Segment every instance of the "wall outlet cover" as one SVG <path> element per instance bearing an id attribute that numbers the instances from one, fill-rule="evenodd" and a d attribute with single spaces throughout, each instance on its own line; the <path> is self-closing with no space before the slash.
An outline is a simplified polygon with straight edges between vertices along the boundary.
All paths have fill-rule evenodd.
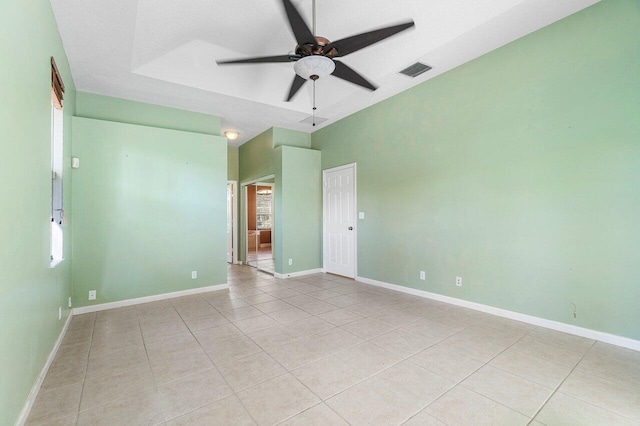
<path id="1" fill-rule="evenodd" d="M 96 300 L 96 296 L 97 296 L 96 290 L 90 290 L 89 293 L 88 300 Z"/>
<path id="2" fill-rule="evenodd" d="M 420 278 L 421 280 L 425 280 L 426 279 L 426 275 L 425 271 L 420 271 Z"/>
<path id="3" fill-rule="evenodd" d="M 359 212 L 359 219 L 365 219 L 365 212 Z"/>
<path id="4" fill-rule="evenodd" d="M 456 277 L 456 286 L 462 286 L 462 277 Z"/>
<path id="5" fill-rule="evenodd" d="M 192 271 L 191 274 L 191 278 L 193 279 L 197 279 L 197 271 Z"/>
<path id="6" fill-rule="evenodd" d="M 293 263 L 293 259 L 291 258 L 289 258 L 288 263 L 290 265 L 294 264 Z"/>

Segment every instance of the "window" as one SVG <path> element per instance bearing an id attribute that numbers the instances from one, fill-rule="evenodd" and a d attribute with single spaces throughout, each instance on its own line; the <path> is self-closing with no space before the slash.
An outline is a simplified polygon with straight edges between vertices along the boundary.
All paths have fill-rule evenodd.
<path id="1" fill-rule="evenodd" d="M 62 228 L 65 224 L 63 203 L 63 104 L 64 86 L 53 57 L 51 59 L 51 74 L 52 78 L 51 97 L 51 227 L 50 232 L 51 244 L 50 251 L 51 257 L 50 259 L 52 268 L 63 260 L 63 232 Z"/>
<path id="2" fill-rule="evenodd" d="M 257 229 L 272 229 L 272 190 L 269 188 L 259 188 L 256 193 L 256 223 Z"/>

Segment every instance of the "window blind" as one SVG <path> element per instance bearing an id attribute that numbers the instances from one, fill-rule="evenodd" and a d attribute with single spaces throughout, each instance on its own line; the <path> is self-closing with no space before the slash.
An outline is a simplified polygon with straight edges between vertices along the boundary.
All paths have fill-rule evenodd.
<path id="1" fill-rule="evenodd" d="M 54 58 L 51 56 L 51 69 L 52 91 L 52 99 L 54 106 L 58 109 L 63 109 L 63 102 L 65 87 L 58 69 Z"/>

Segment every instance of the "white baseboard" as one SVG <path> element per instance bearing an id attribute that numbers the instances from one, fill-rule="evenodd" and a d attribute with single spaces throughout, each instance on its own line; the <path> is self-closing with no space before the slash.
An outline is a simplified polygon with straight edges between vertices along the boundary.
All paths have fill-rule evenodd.
<path id="1" fill-rule="evenodd" d="M 491 306 L 456 298 L 426 291 L 383 282 L 363 277 L 357 276 L 356 281 L 401 292 L 463 307 L 494 315 L 519 321 L 542 327 L 599 341 L 635 350 L 640 352 L 640 341 L 625 337 L 572 325 L 503 309 Z"/>
<path id="2" fill-rule="evenodd" d="M 216 285 L 203 287 L 180 291 L 149 296 L 131 299 L 88 306 L 73 308 L 73 314 L 76 315 L 94 312 L 121 307 L 136 305 L 146 303 L 185 296 L 227 289 L 229 288 L 229 284 Z"/>
<path id="3" fill-rule="evenodd" d="M 296 277 L 315 274 L 325 272 L 320 268 L 316 268 L 318 269 L 313 269 L 309 270 L 294 272 L 286 274 L 274 273 L 274 277 L 283 279 Z"/>
<path id="4" fill-rule="evenodd" d="M 15 425 L 20 426 L 24 425 L 28 417 L 42 385 L 64 337 L 73 316 L 73 311 L 71 310 L 59 335 L 47 359 L 45 364 L 29 394 L 24 406 L 19 415 Z"/>

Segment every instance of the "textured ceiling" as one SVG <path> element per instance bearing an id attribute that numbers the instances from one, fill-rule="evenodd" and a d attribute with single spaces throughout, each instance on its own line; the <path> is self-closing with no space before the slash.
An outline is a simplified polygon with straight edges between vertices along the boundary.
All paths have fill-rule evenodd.
<path id="1" fill-rule="evenodd" d="M 292 63 L 218 66 L 215 60 L 286 54 L 295 50 L 295 42 L 284 16 L 281 0 L 246 1 L 236 0 L 51 0 L 78 90 L 218 115 L 222 118 L 223 130 L 234 129 L 241 134 L 235 144 L 241 144 L 270 127 L 275 126 L 310 132 L 411 87 L 592 4 L 598 0 L 401 0 L 392 2 L 376 0 L 317 0 L 317 35 L 336 40 L 358 33 L 412 19 L 416 22 L 415 28 L 345 57 L 343 61 L 380 87 L 376 92 L 370 92 L 331 76 L 317 81 L 317 115 L 328 119 L 316 127 L 301 122 L 311 113 L 311 84 L 306 84 L 292 102 L 283 102 L 294 75 Z M 397 73 L 418 60 L 432 66 L 432 70 L 414 80 Z M 311 0 L 293 0 L 305 19 L 311 27 Z"/>

